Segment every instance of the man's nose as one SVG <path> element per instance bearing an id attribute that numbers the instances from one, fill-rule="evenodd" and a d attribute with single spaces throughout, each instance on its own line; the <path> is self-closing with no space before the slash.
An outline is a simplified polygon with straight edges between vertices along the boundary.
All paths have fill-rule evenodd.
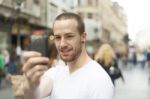
<path id="1" fill-rule="evenodd" d="M 66 40 L 63 38 L 61 38 L 60 45 L 60 47 L 65 47 L 66 45 Z"/>

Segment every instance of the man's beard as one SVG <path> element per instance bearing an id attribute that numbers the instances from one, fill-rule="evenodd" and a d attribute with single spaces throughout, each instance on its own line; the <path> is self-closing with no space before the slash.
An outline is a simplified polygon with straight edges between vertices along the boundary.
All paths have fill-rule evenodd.
<path id="1" fill-rule="evenodd" d="M 64 57 L 60 55 L 60 58 L 65 62 L 72 62 L 76 60 L 77 60 L 77 59 L 81 54 L 82 50 L 81 45 L 79 47 L 75 49 L 71 55 L 68 56 L 70 57 L 64 58 Z"/>

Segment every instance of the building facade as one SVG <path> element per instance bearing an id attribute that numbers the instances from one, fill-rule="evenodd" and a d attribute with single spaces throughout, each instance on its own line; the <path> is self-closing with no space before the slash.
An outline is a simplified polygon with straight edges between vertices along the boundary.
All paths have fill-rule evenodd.
<path id="1" fill-rule="evenodd" d="M 73 2 L 73 0 L 58 0 L 60 1 L 56 0 L 48 0 L 47 7 L 47 25 L 50 27 L 52 27 L 52 24 L 56 16 L 61 13 L 66 12 L 72 12 Z"/>
<path id="2" fill-rule="evenodd" d="M 121 48 L 123 48 L 127 45 L 125 43 L 124 45 L 123 38 L 124 36 L 127 32 L 126 16 L 125 15 L 122 8 L 116 3 L 111 1 L 112 0 L 74 0 L 74 11 L 83 17 L 85 22 L 87 35 L 88 36 L 87 38 L 88 42 L 87 47 L 91 53 L 96 52 L 96 51 L 101 44 L 106 42 L 109 43 L 114 46 L 114 50 L 122 52 L 121 51 L 125 50 Z"/>
<path id="3" fill-rule="evenodd" d="M 47 29 L 49 30 L 46 23 L 47 22 L 46 17 L 47 17 L 47 13 L 45 9 L 46 9 L 47 5 L 47 0 L 10 0 L 0 0 L 0 35 L 2 36 L 0 36 L 2 43 L 0 44 L 0 48 L 3 49 L 8 48 L 13 45 L 14 46 L 21 46 L 22 49 L 26 49 L 29 44 L 30 38 L 29 38 L 31 33 L 36 29 L 43 29 L 43 30 Z"/>
<path id="4" fill-rule="evenodd" d="M 6 0 L 0 0 L 0 33 L 1 41 L 0 48 L 3 49 L 9 47 L 10 45 L 14 45 L 16 46 L 20 45 L 22 49 L 26 49 L 30 42 L 30 35 L 34 34 L 36 30 L 42 30 L 46 32 L 46 33 L 51 32 L 52 24 L 52 23 L 57 15 L 63 12 L 74 12 L 82 16 L 83 18 L 86 26 L 87 38 L 88 43 L 87 44 L 87 48 L 90 53 L 95 52 L 100 45 L 102 43 L 107 42 L 113 45 L 116 49 L 114 50 L 120 51 L 120 47 L 122 49 L 125 44 L 122 40 L 124 36 L 127 32 L 126 17 L 124 13 L 122 8 L 116 3 L 111 1 L 112 0 L 58 0 Z"/>

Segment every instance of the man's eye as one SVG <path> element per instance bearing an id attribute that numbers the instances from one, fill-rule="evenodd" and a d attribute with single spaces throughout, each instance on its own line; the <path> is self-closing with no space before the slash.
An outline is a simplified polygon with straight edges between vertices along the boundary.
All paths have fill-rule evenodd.
<path id="1" fill-rule="evenodd" d="M 66 36 L 66 38 L 72 38 L 74 36 Z"/>
<path id="2" fill-rule="evenodd" d="M 60 40 L 60 37 L 55 37 L 56 40 Z"/>

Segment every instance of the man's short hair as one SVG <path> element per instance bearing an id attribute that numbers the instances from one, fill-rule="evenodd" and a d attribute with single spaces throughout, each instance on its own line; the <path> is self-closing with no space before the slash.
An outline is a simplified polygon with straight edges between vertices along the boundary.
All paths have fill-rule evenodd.
<path id="1" fill-rule="evenodd" d="M 60 20 L 73 19 L 75 19 L 76 20 L 78 25 L 77 28 L 79 33 L 81 34 L 85 32 L 85 26 L 83 20 L 78 14 L 72 13 L 66 12 L 68 13 L 63 13 L 57 16 L 54 22 L 55 24 L 55 21 Z"/>

